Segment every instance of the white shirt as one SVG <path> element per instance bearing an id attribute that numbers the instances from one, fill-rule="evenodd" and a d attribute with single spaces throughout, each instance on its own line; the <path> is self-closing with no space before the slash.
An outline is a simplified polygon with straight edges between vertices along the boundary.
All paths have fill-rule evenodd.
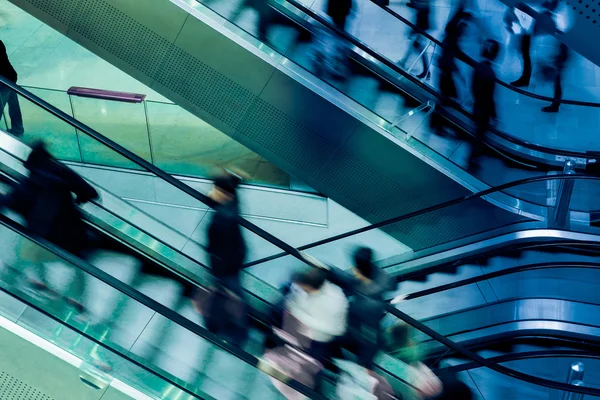
<path id="1" fill-rule="evenodd" d="M 336 337 L 341 336 L 346 332 L 348 311 L 349 303 L 342 289 L 335 285 L 326 281 L 319 291 L 312 293 L 291 291 L 286 301 L 286 305 L 291 314 L 303 324 L 307 329 L 301 333 L 308 337 L 309 339 L 320 342 L 328 342 L 332 340 Z"/>

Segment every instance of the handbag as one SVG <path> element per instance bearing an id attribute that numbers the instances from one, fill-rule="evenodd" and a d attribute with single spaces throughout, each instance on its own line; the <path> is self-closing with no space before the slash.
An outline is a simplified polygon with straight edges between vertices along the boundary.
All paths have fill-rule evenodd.
<path id="1" fill-rule="evenodd" d="M 411 384 L 417 388 L 417 389 L 421 394 L 423 398 L 427 398 L 436 396 L 440 394 L 443 389 L 443 385 L 441 381 L 431 370 L 431 369 L 424 364 L 419 362 L 411 365 L 418 371 L 419 374 L 416 380 Z"/>
<path id="2" fill-rule="evenodd" d="M 316 377 L 323 367 L 321 363 L 312 357 L 288 344 L 281 346 L 266 352 L 260 365 L 260 369 L 272 376 L 270 379 L 280 393 L 290 400 L 294 400 L 305 399 L 306 397 L 288 386 L 284 383 L 292 379 L 302 384 L 311 388 L 315 388 Z"/>

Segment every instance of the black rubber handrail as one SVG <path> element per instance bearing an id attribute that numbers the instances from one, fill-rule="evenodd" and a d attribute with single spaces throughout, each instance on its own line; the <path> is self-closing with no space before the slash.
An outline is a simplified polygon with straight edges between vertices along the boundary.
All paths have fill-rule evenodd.
<path id="1" fill-rule="evenodd" d="M 63 320 L 37 305 L 33 303 L 23 295 L 18 293 L 14 293 L 5 288 L 0 285 L 0 291 L 17 300 L 23 303 L 27 306 L 37 311 L 58 323 L 67 327 L 73 331 L 111 353 L 116 355 L 119 357 L 153 375 L 191 396 L 194 398 L 200 398 L 199 395 L 182 385 L 168 377 L 160 374 L 149 367 L 129 356 L 118 352 L 110 347 L 105 343 L 97 339 L 88 333 L 85 329 L 81 329 L 77 326 L 69 325 Z"/>
<path id="2" fill-rule="evenodd" d="M 74 127 L 87 134 L 131 161 L 158 176 L 187 194 L 212 207 L 216 205 L 213 200 L 188 186 L 126 149 L 87 126 L 38 97 L 0 76 L 0 81 L 20 95 Z M 530 375 L 501 366 L 493 364 L 453 342 L 404 313 L 387 304 L 386 311 L 465 356 L 481 364 L 498 372 L 532 383 L 569 391 L 600 396 L 600 390 L 579 387 L 572 385 L 560 384 L 541 378 Z M 259 236 L 285 251 L 290 255 L 314 267 L 318 267 L 305 260 L 300 251 L 242 218 L 239 218 L 240 225 L 248 229 Z M 530 178 L 532 182 L 541 181 L 545 178 L 574 178 L 578 175 L 557 175 L 549 177 Z M 468 199 L 482 196 L 484 192 L 494 192 L 494 187 L 486 191 L 464 197 Z M 181 316 L 175 316 L 185 322 L 184 327 L 190 324 L 199 327 Z M 172 311 L 148 298 L 161 310 Z M 88 264 L 84 264 L 89 268 L 93 268 L 100 275 L 108 275 Z M 124 290 L 131 291 L 125 284 Z M 122 282 L 115 282 L 116 285 L 122 285 Z M 74 259 L 72 255 L 67 260 Z M 505 187 L 510 184 L 500 185 Z M 254 357 L 246 353 L 248 357 Z M 219 341 L 215 336 L 214 340 Z"/>
<path id="3" fill-rule="evenodd" d="M 600 309 L 600 304 L 587 301 L 568 299 L 560 297 L 556 297 L 551 295 L 541 296 L 530 296 L 523 295 L 515 297 L 504 298 L 475 305 L 457 310 L 451 311 L 421 319 L 420 322 L 428 322 L 443 319 L 461 314 L 467 314 L 475 311 L 502 305 L 521 301 L 534 300 L 563 301 L 575 305 L 583 305 L 596 307 Z M 513 322 L 512 320 L 495 323 L 483 326 L 478 326 L 468 329 L 452 333 L 452 335 L 465 333 L 493 326 L 502 325 Z M 531 320 L 540 321 L 562 321 L 555 318 L 522 318 L 517 321 L 527 321 Z M 591 327 L 600 328 L 600 325 L 596 325 L 582 322 L 571 322 L 574 324 Z M 434 341 L 436 339 L 430 339 Z"/>
<path id="4" fill-rule="evenodd" d="M 287 0 L 285 1 L 328 28 L 336 32 L 348 41 L 384 65 L 437 98 L 441 100 L 441 95 L 436 89 L 425 84 L 402 69 L 390 60 L 382 56 L 363 42 L 346 32 L 341 30 L 333 25 L 330 21 L 316 13 L 312 10 L 295 0 Z M 505 140 L 507 140 L 521 146 L 548 153 L 552 153 L 574 157 L 587 157 L 586 153 L 542 146 L 522 139 L 493 127 L 487 129 Z M 530 97 L 546 101 L 553 102 L 552 98 L 536 95 L 511 86 L 501 81 L 502 86 L 507 86 L 509 89 Z M 451 99 L 447 99 L 447 104 L 472 120 L 473 118 L 472 114 L 456 101 Z M 418 28 L 407 20 L 400 17 L 406 24 L 420 33 L 430 39 L 437 40 Z M 449 120 L 453 120 L 453 116 L 442 107 L 436 111 Z M 584 105 L 594 107 L 600 107 L 600 103 L 590 103 L 580 102 Z M 394 82 L 389 81 L 390 85 L 397 86 Z M 569 104 L 573 103 L 569 100 L 563 100 Z M 468 58 L 468 56 L 461 52 L 463 56 Z M 461 126 L 462 130 L 468 131 Z M 489 144 L 494 148 L 496 146 Z M 396 13 L 395 16 L 399 17 Z"/>
<path id="5" fill-rule="evenodd" d="M 410 293 L 405 300 L 410 300 L 444 291 L 495 278 L 527 271 L 540 270 L 561 269 L 559 268 L 572 269 L 580 268 L 583 269 L 593 269 L 600 270 L 600 264 L 591 262 L 547 262 L 522 265 L 511 267 L 496 271 L 483 274 L 473 277 L 460 280 L 431 288 Z M 444 272 L 444 267 L 434 272 Z"/>
<path id="6" fill-rule="evenodd" d="M 160 303 L 128 285 L 95 266 L 75 256 L 53 244 L 44 240 L 33 237 L 27 233 L 15 222 L 0 213 L 0 225 L 12 230 L 23 237 L 44 249 L 54 254 L 93 277 L 101 281 L 108 286 L 118 291 L 142 305 L 152 310 L 158 314 L 193 333 L 205 340 L 233 355 L 248 364 L 257 367 L 260 359 L 226 341 Z M 311 398 L 324 399 L 326 398 L 315 391 L 296 381 L 292 380 L 283 383 L 310 397 Z"/>
<path id="7" fill-rule="evenodd" d="M 487 359 L 499 364 L 514 361 L 530 359 L 549 358 L 581 358 L 599 360 L 600 356 L 584 350 L 565 350 L 558 349 L 554 350 L 540 350 L 506 354 L 489 358 Z M 449 367 L 436 369 L 434 372 L 441 373 L 445 372 L 454 373 L 478 368 L 477 364 L 472 362 Z"/>
<path id="8" fill-rule="evenodd" d="M 482 367 L 485 367 L 508 376 L 530 383 L 555 389 L 585 394 L 595 396 L 600 396 L 600 389 L 595 389 L 557 382 L 547 379 L 538 377 L 525 373 L 497 364 L 486 359 L 456 343 L 450 340 L 406 314 L 388 305 L 386 311 L 398 318 L 444 345 L 477 363 Z"/>
<path id="9" fill-rule="evenodd" d="M 588 352 L 593 348 L 597 354 L 598 344 L 598 338 L 587 334 L 580 334 L 568 331 L 557 332 L 553 330 L 541 328 L 534 329 L 512 330 L 496 334 L 487 335 L 472 339 L 468 339 L 460 342 L 474 352 L 496 347 L 510 341 L 517 341 L 534 340 L 540 343 L 540 346 L 549 346 L 549 344 L 542 342 L 557 342 L 584 350 Z M 427 355 L 423 362 L 434 360 L 438 361 L 445 358 L 461 358 L 461 356 L 449 351 L 445 347 L 441 346 L 426 349 Z M 473 366 L 478 364 L 472 361 Z"/>
<path id="10" fill-rule="evenodd" d="M 595 180 L 600 181 L 600 177 L 587 174 L 559 174 L 555 175 L 546 175 L 521 179 L 486 189 L 482 191 L 470 194 L 429 207 L 402 215 L 349 231 L 323 239 L 304 245 L 298 247 L 298 250 L 303 251 L 350 237 L 359 234 L 384 227 L 401 221 L 421 216 L 426 214 L 432 212 L 485 196 L 523 185 L 555 179 L 561 180 L 574 179 Z M 288 253 L 280 253 L 247 263 L 245 267 L 249 267 L 286 256 Z"/>

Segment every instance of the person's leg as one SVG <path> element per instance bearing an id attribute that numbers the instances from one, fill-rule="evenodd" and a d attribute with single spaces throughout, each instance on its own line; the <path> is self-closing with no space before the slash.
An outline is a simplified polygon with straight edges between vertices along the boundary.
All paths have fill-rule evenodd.
<path id="1" fill-rule="evenodd" d="M 9 115 L 11 120 L 11 124 L 10 133 L 17 136 L 23 134 L 24 130 L 21 110 L 20 108 L 18 96 L 16 93 L 11 91 L 8 95 L 7 99 Z"/>
<path id="2" fill-rule="evenodd" d="M 548 106 L 542 108 L 542 112 L 555 113 L 559 111 L 560 102 L 559 102 L 562 98 L 562 85 L 561 72 L 557 70 L 554 82 L 554 94 L 553 98 L 554 100 L 552 104 Z"/>
<path id="3" fill-rule="evenodd" d="M 468 162 L 470 170 L 476 170 L 478 166 L 477 162 L 479 158 L 483 152 L 483 142 L 484 138 L 489 126 L 489 117 L 484 115 L 480 115 L 475 118 L 476 127 L 474 139 L 472 143 L 472 147 Z"/>
<path id="4" fill-rule="evenodd" d="M 523 71 L 521 76 L 515 81 L 510 84 L 517 87 L 529 86 L 529 84 L 532 72 L 532 65 L 530 52 L 531 42 L 532 36 L 528 34 L 521 34 L 520 50 L 523 63 Z"/>
<path id="5" fill-rule="evenodd" d="M 10 92 L 4 85 L 0 84 L 0 119 L 1 121 L 4 117 L 4 112 Z M 7 130 L 9 130 L 8 124 L 4 118 L 4 124 Z"/>
<path id="6" fill-rule="evenodd" d="M 225 325 L 229 327 L 227 330 L 233 342 L 241 346 L 247 337 L 248 324 L 247 313 L 247 306 L 244 293 L 239 276 L 236 275 L 232 276 L 226 277 L 221 280 L 222 287 L 231 293 L 226 293 L 226 300 L 230 307 L 225 307 L 224 310 L 226 314 L 232 314 L 224 316 Z M 232 300 L 231 295 L 232 293 L 236 298 Z"/>
<path id="7" fill-rule="evenodd" d="M 273 14 L 272 15 L 272 10 L 268 5 L 266 1 L 262 1 L 261 5 L 257 6 L 258 18 L 258 39 L 264 42 L 268 40 L 267 36 L 269 27 L 270 27 Z"/>
<path id="8" fill-rule="evenodd" d="M 33 274 L 27 278 L 30 285 L 37 289 L 44 290 L 48 288 L 49 283 L 47 277 L 47 272 L 44 263 L 48 258 L 45 250 L 27 238 L 23 237 L 20 242 L 18 251 L 20 262 L 20 268 L 23 272 L 27 271 L 27 274 Z"/>

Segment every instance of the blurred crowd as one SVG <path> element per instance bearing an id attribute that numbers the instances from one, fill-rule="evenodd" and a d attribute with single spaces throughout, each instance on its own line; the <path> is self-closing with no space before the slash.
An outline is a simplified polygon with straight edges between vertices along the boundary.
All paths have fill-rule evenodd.
<path id="1" fill-rule="evenodd" d="M 540 109 L 546 113 L 558 113 L 563 95 L 563 80 L 570 56 L 569 47 L 556 39 L 546 40 L 553 33 L 562 29 L 564 24 L 561 3 L 557 0 L 550 0 L 528 4 L 523 3 L 514 8 L 507 8 L 503 20 L 505 32 L 495 32 L 490 29 L 486 14 L 480 11 L 474 0 L 460 0 L 452 10 L 443 30 L 439 47 L 431 39 L 435 28 L 432 0 L 407 0 L 405 16 L 412 24 L 408 33 L 409 46 L 397 62 L 398 66 L 422 82 L 432 79 L 431 84 L 440 94 L 439 106 L 462 104 L 465 98 L 470 97 L 472 101 L 471 109 L 474 126 L 471 154 L 467 157 L 470 169 L 475 172 L 478 168 L 483 148 L 482 142 L 487 131 L 496 125 L 498 116 L 495 91 L 498 68 L 514 66 L 503 65 L 498 56 L 516 52 L 521 64 L 521 74 L 510 83 L 513 87 L 528 90 L 534 70 L 531 57 L 532 45 L 539 37 L 544 53 L 539 58 L 536 79 L 537 83 L 553 85 L 552 103 Z M 327 79 L 344 80 L 349 77 L 352 70 L 348 29 L 355 10 L 354 0 L 326 0 L 324 9 L 332 24 L 333 30 L 322 26 L 313 33 L 312 56 L 315 74 Z M 243 7 L 253 7 L 258 11 L 260 39 L 269 43 L 268 31 L 270 26 L 277 23 L 276 14 L 267 0 L 253 0 L 252 4 L 244 1 Z M 430 120 L 432 131 L 441 135 L 451 133 L 439 113 L 434 112 Z M 480 49 L 478 56 L 462 48 L 464 42 L 477 42 Z M 467 66 L 464 55 L 469 52 L 476 62 Z M 385 0 L 372 0 L 385 7 L 389 2 Z M 505 43 L 513 43 L 510 47 L 503 48 Z M 468 30 L 471 36 L 464 37 Z"/>
<path id="2" fill-rule="evenodd" d="M 352 254 L 353 264 L 345 270 L 326 264 L 307 254 L 302 254 L 306 266 L 291 276 L 289 283 L 282 288 L 282 300 L 273 309 L 270 316 L 271 332 L 266 341 L 263 369 L 280 379 L 272 381 L 287 399 L 305 398 L 281 382 L 292 379 L 319 391 L 323 391 L 324 381 L 335 385 L 338 399 L 392 399 L 401 397 L 378 371 L 374 363 L 379 353 L 393 350 L 400 360 L 409 365 L 414 376 L 403 378 L 412 383 L 418 397 L 434 399 L 471 399 L 471 390 L 454 376 L 438 377 L 422 362 L 418 344 L 412 341 L 413 333 L 410 326 L 401 321 L 386 327 L 383 322 L 386 313 L 386 296 L 396 290 L 396 285 L 385 272 L 377 267 L 373 251 L 367 247 L 357 247 Z M 249 326 L 247 314 L 249 310 L 242 288 L 241 281 L 246 246 L 238 224 L 239 208 L 237 190 L 239 178 L 233 175 L 225 175 L 216 179 L 210 196 L 217 203 L 214 215 L 208 229 L 208 249 L 211 253 L 211 267 L 217 280 L 214 287 L 200 289 L 194 299 L 195 307 L 204 317 L 209 330 L 240 346 L 247 340 Z"/>
<path id="3" fill-rule="evenodd" d="M 404 378 L 421 398 L 451 399 L 469 399 L 471 395 L 467 386 L 453 376 L 438 377 L 423 363 L 418 343 L 413 342 L 411 327 L 401 321 L 387 326 L 383 323 L 386 312 L 386 296 L 396 290 L 396 285 L 385 272 L 377 267 L 373 251 L 367 247 L 356 247 L 351 255 L 352 265 L 345 270 L 323 263 L 307 254 L 301 254 L 305 266 L 292 274 L 289 283 L 283 287 L 281 301 L 273 307 L 268 317 L 270 326 L 261 368 L 274 376 L 273 383 L 286 399 L 304 398 L 282 382 L 295 380 L 318 391 L 324 391 L 324 382 L 334 386 L 339 399 L 390 399 L 402 397 L 375 366 L 379 353 L 393 350 L 397 358 L 410 366 L 413 376 Z M 8 208 L 22 216 L 23 223 L 30 236 L 53 244 L 82 259 L 87 259 L 94 249 L 78 206 L 99 197 L 97 191 L 82 178 L 51 155 L 42 141 L 32 144 L 32 150 L 25 163 L 30 175 L 8 194 L 0 197 L 0 208 Z M 241 276 L 246 256 L 246 243 L 239 224 L 240 218 L 238 194 L 239 177 L 228 173 L 217 177 L 209 196 L 214 203 L 214 211 L 207 229 L 208 250 L 214 283 L 211 287 L 198 288 L 192 299 L 195 309 L 202 315 L 206 329 L 231 343 L 243 348 L 253 327 L 249 317 L 252 313 L 242 286 Z M 49 252 L 24 236 L 16 246 L 16 261 L 2 269 L 1 281 L 7 286 L 20 285 L 35 295 L 45 297 L 62 296 L 81 317 L 88 312 L 81 300 L 84 296 L 86 281 L 82 271 L 75 268 L 66 289 L 58 294 L 48 280 L 54 273 Z"/>

